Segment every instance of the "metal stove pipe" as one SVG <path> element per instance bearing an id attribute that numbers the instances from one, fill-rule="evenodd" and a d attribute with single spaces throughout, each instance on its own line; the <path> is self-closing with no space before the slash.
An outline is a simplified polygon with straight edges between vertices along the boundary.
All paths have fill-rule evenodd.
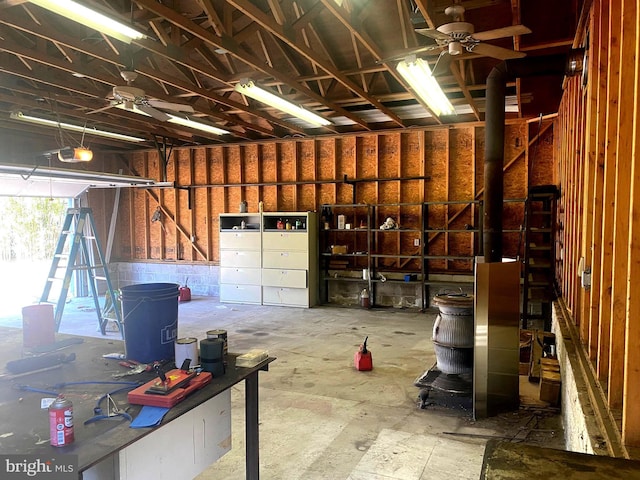
<path id="1" fill-rule="evenodd" d="M 506 60 L 497 65 L 490 73 L 487 79 L 485 122 L 485 146 L 483 247 L 485 262 L 502 262 L 502 237 L 503 225 L 502 221 L 503 199 L 503 178 L 506 82 L 517 78 L 548 75 L 567 74 L 570 68 L 571 55 L 561 54 L 520 59 Z"/>

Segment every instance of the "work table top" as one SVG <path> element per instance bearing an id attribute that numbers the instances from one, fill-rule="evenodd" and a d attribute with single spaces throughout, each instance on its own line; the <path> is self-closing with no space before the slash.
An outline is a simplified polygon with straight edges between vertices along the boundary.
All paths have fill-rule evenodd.
<path id="1" fill-rule="evenodd" d="M 75 382 L 101 382 L 130 381 L 144 383 L 156 377 L 154 373 L 145 373 L 113 379 L 112 374 L 125 372 L 125 368 L 119 364 L 119 360 L 102 358 L 105 353 L 124 352 L 124 341 L 89 337 L 79 337 L 83 342 L 55 352 L 67 354 L 75 353 L 76 359 L 58 368 L 13 379 L 0 378 L 0 453 L 5 454 L 78 454 L 79 470 L 83 471 L 153 431 L 153 428 L 129 429 L 129 422 L 121 417 L 103 420 L 84 426 L 84 421 L 94 416 L 94 408 L 98 399 L 103 395 L 118 388 L 117 384 L 69 384 Z M 266 370 L 274 358 L 269 358 L 255 367 L 245 368 L 235 366 L 236 355 L 230 354 L 225 357 L 227 366 L 225 375 L 214 379 L 202 389 L 195 392 L 169 410 L 161 423 L 164 425 L 245 379 L 257 370 Z M 37 389 L 59 391 L 73 403 L 75 442 L 65 447 L 54 447 L 50 445 L 48 411 L 40 408 L 41 399 L 54 396 L 25 390 L 23 386 Z M 0 333 L 3 339 L 0 344 L 0 366 L 4 366 L 8 361 L 22 358 L 22 329 L 2 327 Z M 120 409 L 128 408 L 128 412 L 134 419 L 143 406 L 127 404 L 127 391 L 112 396 Z M 74 336 L 57 334 L 57 340 Z M 62 382 L 70 385 L 59 388 L 53 388 Z M 100 406 L 106 411 L 107 403 L 104 399 Z"/>

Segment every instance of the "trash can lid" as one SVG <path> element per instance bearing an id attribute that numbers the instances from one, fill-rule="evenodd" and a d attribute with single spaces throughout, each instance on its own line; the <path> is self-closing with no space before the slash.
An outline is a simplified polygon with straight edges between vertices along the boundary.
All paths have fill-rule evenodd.
<path id="1" fill-rule="evenodd" d="M 438 306 L 448 307 L 471 308 L 473 307 L 474 300 L 474 296 L 470 294 L 458 293 L 444 293 L 435 295 L 433 299 L 433 303 Z"/>

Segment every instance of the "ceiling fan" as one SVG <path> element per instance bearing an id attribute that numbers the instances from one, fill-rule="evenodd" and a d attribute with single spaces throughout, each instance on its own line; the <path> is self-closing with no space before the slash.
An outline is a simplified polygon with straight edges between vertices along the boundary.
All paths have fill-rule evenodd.
<path id="1" fill-rule="evenodd" d="M 449 54 L 451 56 L 459 55 L 465 52 L 479 54 L 503 60 L 525 57 L 525 53 L 485 43 L 484 41 L 531 33 L 530 29 L 522 25 L 514 25 L 481 32 L 474 32 L 474 26 L 470 23 L 463 21 L 465 9 L 462 4 L 455 4 L 445 8 L 445 14 L 451 16 L 454 21 L 442 25 L 434 29 L 416 29 L 416 32 L 435 40 L 437 44 L 420 48 L 410 53 L 442 49 L 441 55 Z"/>
<path id="2" fill-rule="evenodd" d="M 167 102 L 147 97 L 143 89 L 132 86 L 138 75 L 135 71 L 124 70 L 119 73 L 126 82 L 126 85 L 118 86 L 114 86 L 111 95 L 107 97 L 110 103 L 106 107 L 95 110 L 89 113 L 97 113 L 115 107 L 130 111 L 147 115 L 161 121 L 169 121 L 172 117 L 159 109 L 167 110 L 178 112 L 193 113 L 194 109 L 190 105 Z"/>

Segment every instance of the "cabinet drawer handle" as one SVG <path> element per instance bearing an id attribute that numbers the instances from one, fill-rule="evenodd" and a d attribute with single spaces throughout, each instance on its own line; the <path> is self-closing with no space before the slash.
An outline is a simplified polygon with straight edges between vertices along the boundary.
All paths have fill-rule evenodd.
<path id="1" fill-rule="evenodd" d="M 287 252 L 283 252 L 282 251 L 281 256 L 289 256 L 289 253 Z"/>

